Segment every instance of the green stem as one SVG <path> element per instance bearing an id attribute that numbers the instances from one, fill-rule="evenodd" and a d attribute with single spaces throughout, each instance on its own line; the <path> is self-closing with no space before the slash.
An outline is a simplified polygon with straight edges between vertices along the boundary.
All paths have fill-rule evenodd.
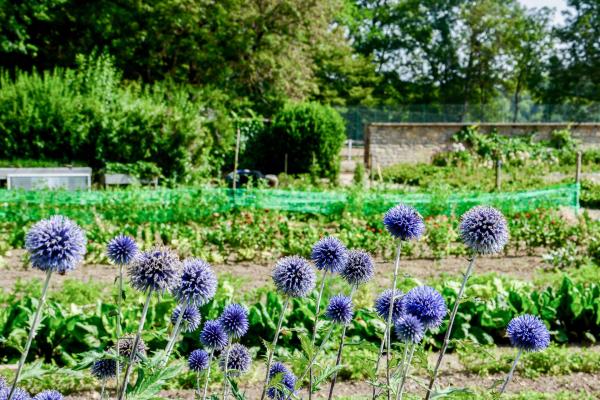
<path id="1" fill-rule="evenodd" d="M 284 316 L 287 309 L 290 301 L 290 297 L 288 296 L 285 301 L 281 313 L 278 323 L 273 341 L 271 345 L 271 350 L 268 349 L 269 353 L 268 359 L 266 367 L 266 374 L 263 388 L 261 398 L 261 400 L 264 400 L 269 381 L 269 374 L 272 361 L 274 353 L 280 332 Z"/>
<path id="2" fill-rule="evenodd" d="M 145 303 L 143 309 L 138 328 L 133 344 L 130 357 L 129 362 L 126 369 L 120 394 L 117 400 L 124 400 L 131 372 L 132 367 L 135 361 L 135 357 L 137 356 L 137 351 L 139 343 L 145 322 L 153 290 L 151 288 L 148 292 Z"/>
<path id="3" fill-rule="evenodd" d="M 185 311 L 189 306 L 189 301 L 184 304 L 183 303 L 180 305 L 181 309 L 168 342 L 167 346 L 165 350 L 165 354 L 164 365 L 167 363 L 172 352 L 176 341 L 180 333 L 181 329 L 181 325 Z"/>
<path id="4" fill-rule="evenodd" d="M 34 319 L 30 328 L 27 341 L 19 362 L 14 380 L 9 394 L 6 400 L 11 400 L 17 387 L 20 377 L 23 368 L 30 349 L 33 338 L 35 337 L 42 310 L 46 300 L 47 291 L 52 273 L 52 270 L 47 270 L 46 277 L 36 311 L 34 315 Z"/>
<path id="5" fill-rule="evenodd" d="M 232 342 L 231 338 L 229 336 L 225 356 L 224 371 L 223 392 L 223 400 L 225 400 L 228 395 L 228 390 L 229 382 L 227 378 L 228 378 L 228 366 L 230 351 L 230 349 Z"/>
<path id="6" fill-rule="evenodd" d="M 120 392 L 119 391 L 119 387 L 120 355 L 119 342 L 122 335 L 122 328 L 121 323 L 122 315 L 123 287 L 123 264 L 119 264 L 119 274 L 118 278 L 119 282 L 118 289 L 118 294 L 116 322 L 116 335 L 117 333 L 116 346 L 117 355 L 116 364 L 116 393 Z"/>
<path id="7" fill-rule="evenodd" d="M 507 377 L 504 382 L 499 393 L 500 396 L 504 393 L 508 385 L 511 380 L 515 370 L 518 362 L 522 354 L 523 350 L 521 349 L 520 348 L 515 359 L 507 376 Z"/>
<path id="8" fill-rule="evenodd" d="M 202 400 L 206 400 L 207 392 L 209 381 L 209 379 L 214 352 L 214 349 L 211 349 L 208 366 L 207 372 L 206 374 L 204 388 L 203 393 Z"/>
<path id="9" fill-rule="evenodd" d="M 317 330 L 318 321 L 320 309 L 320 305 L 324 288 L 327 272 L 326 268 L 323 272 L 323 274 L 317 299 L 316 303 L 315 320 L 313 328 L 311 344 L 311 348 L 313 348 L 315 343 Z M 312 363 L 310 363 L 309 374 L 309 400 L 312 400 L 312 390 L 313 374 Z M 298 380 L 301 381 L 302 379 Z"/>
<path id="10" fill-rule="evenodd" d="M 471 274 L 476 257 L 474 254 L 469 262 L 467 270 L 464 276 L 463 281 L 455 302 L 453 309 L 451 313 L 448 327 L 445 336 L 442 348 L 441 348 L 433 374 L 430 380 L 428 388 L 425 396 L 425 400 L 429 400 L 433 390 L 434 385 L 438 375 L 442 360 L 448 347 L 453 326 L 460 302 L 466 287 L 467 282 Z"/>
<path id="11" fill-rule="evenodd" d="M 402 375 L 402 378 L 400 386 L 398 392 L 397 390 L 396 400 L 401 400 L 403 396 L 404 387 L 407 379 L 415 349 L 415 345 L 414 342 L 411 346 L 410 354 L 406 362 L 406 365 Z"/>

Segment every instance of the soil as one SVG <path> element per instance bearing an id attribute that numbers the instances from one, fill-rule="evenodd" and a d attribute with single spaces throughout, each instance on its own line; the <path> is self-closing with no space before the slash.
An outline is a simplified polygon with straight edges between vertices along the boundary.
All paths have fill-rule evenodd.
<path id="1" fill-rule="evenodd" d="M 493 272 L 523 280 L 532 280 L 539 269 L 544 267 L 543 261 L 540 256 L 529 256 L 509 257 L 482 257 L 477 260 L 475 272 L 479 274 Z M 424 259 L 402 260 L 400 266 L 400 274 L 417 278 L 421 280 L 427 280 L 445 275 L 456 276 L 461 274 L 467 266 L 467 259 L 452 257 L 441 260 Z M 273 264 L 265 264 L 249 262 L 244 262 L 233 264 L 222 264 L 213 266 L 217 274 L 230 274 L 244 279 L 243 290 L 250 290 L 270 283 Z M 43 274 L 26 266 L 23 261 L 23 250 L 12 250 L 7 253 L 2 264 L 0 276 L 0 288 L 9 288 L 13 286 L 16 280 L 43 279 Z M 58 275 L 51 280 L 52 287 L 59 287 L 65 279 L 74 279 L 86 282 L 90 281 L 110 283 L 114 282 L 116 268 L 110 265 L 94 264 L 87 264 L 64 276 Z M 389 279 L 394 267 L 392 262 L 376 259 L 376 273 L 375 282 L 377 287 L 382 288 L 389 284 Z"/>

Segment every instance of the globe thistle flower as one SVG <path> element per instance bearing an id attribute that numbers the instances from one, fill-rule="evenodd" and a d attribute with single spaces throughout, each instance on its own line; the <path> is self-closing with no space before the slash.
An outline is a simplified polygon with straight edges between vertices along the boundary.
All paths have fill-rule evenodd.
<path id="1" fill-rule="evenodd" d="M 213 320 L 210 320 L 205 323 L 203 330 L 201 331 L 200 338 L 202 345 L 209 349 L 216 350 L 222 350 L 227 345 L 228 341 L 227 335 L 221 324 L 217 321 Z"/>
<path id="2" fill-rule="evenodd" d="M 550 344 L 550 334 L 544 323 L 536 316 L 526 314 L 512 319 L 507 326 L 507 331 L 511 344 L 518 349 L 530 352 L 535 352 L 545 349 Z"/>
<path id="3" fill-rule="evenodd" d="M 318 270 L 324 270 L 333 273 L 338 273 L 343 269 L 348 257 L 346 248 L 341 241 L 334 237 L 325 237 L 317 242 L 312 249 L 312 259 Z"/>
<path id="4" fill-rule="evenodd" d="M 95 361 L 92 365 L 91 370 L 91 374 L 98 379 L 102 381 L 115 377 L 117 373 L 117 364 L 115 359 L 102 359 Z"/>
<path id="5" fill-rule="evenodd" d="M 501 212 L 492 207 L 476 206 L 467 212 L 461 217 L 460 228 L 460 234 L 463 242 L 476 254 L 492 254 L 500 252 L 504 247 L 508 241 L 509 235 L 506 221 Z"/>
<path id="6" fill-rule="evenodd" d="M 210 265 L 204 261 L 199 259 L 186 259 L 183 263 L 183 268 L 181 278 L 179 282 L 173 290 L 174 297 L 181 303 L 190 303 L 198 306 L 202 306 L 212 299 L 216 293 L 217 283 L 217 278 Z"/>
<path id="7" fill-rule="evenodd" d="M 244 346 L 238 343 L 234 343 L 230 348 L 228 352 L 228 356 L 224 353 L 221 355 L 219 363 L 221 370 L 225 371 L 225 360 L 227 357 L 227 370 L 229 374 L 233 376 L 237 376 L 242 374 L 248 371 L 252 362 L 250 353 L 248 349 Z"/>
<path id="8" fill-rule="evenodd" d="M 7 387 L 7 385 L 6 380 L 2 377 L 0 375 L 0 390 L 1 390 Z"/>
<path id="9" fill-rule="evenodd" d="M 224 309 L 219 319 L 221 325 L 228 336 L 233 338 L 238 339 L 245 335 L 249 329 L 248 314 L 248 310 L 243 305 L 237 304 L 229 304 Z"/>
<path id="10" fill-rule="evenodd" d="M 62 400 L 64 399 L 63 395 L 59 392 L 54 390 L 46 390 L 34 396 L 33 400 Z"/>
<path id="11" fill-rule="evenodd" d="M 403 311 L 403 292 L 399 290 L 394 290 L 388 289 L 383 291 L 376 300 L 374 306 L 377 313 L 380 318 L 387 320 L 390 306 L 390 302 L 392 297 L 394 298 L 392 310 L 392 321 L 397 320 L 402 315 Z"/>
<path id="12" fill-rule="evenodd" d="M 16 388 L 14 392 L 13 393 L 11 400 L 31 400 L 30 396 L 24 389 L 20 388 Z M 1 390 L 0 391 L 0 400 L 7 400 L 9 396 L 11 388 L 12 387 L 7 387 Z"/>
<path id="13" fill-rule="evenodd" d="M 75 269 L 78 264 L 81 263 L 86 252 L 86 240 L 85 235 L 78 225 L 66 217 L 60 216 L 54 216 L 49 219 L 42 220 L 33 225 L 25 236 L 25 247 L 29 253 L 32 266 L 40 270 L 64 273 Z"/>
<path id="14" fill-rule="evenodd" d="M 410 206 L 402 204 L 400 204 L 388 210 L 384 216 L 383 221 L 384 224 L 389 233 L 396 238 L 404 241 L 415 240 L 420 238 L 423 234 L 425 230 L 425 225 L 421 216 L 416 209 Z"/>
<path id="15" fill-rule="evenodd" d="M 135 337 L 131 335 L 126 335 L 119 339 L 117 347 L 119 355 L 124 357 L 130 359 L 132 355 Z M 140 338 L 137 347 L 136 355 L 134 361 L 137 362 L 141 360 L 146 354 L 146 346 L 142 338 Z"/>
<path id="16" fill-rule="evenodd" d="M 108 243 L 107 248 L 107 255 L 110 260 L 114 263 L 118 265 L 126 265 L 130 263 L 137 254 L 139 250 L 137 245 L 133 238 L 123 235 L 119 235 L 114 238 Z"/>
<path id="17" fill-rule="evenodd" d="M 171 289 L 175 284 L 179 276 L 180 264 L 178 256 L 171 250 L 165 247 L 155 247 L 149 251 L 141 252 L 134 258 L 133 262 L 129 265 L 128 272 L 132 286 L 139 291 L 146 292 L 150 290 L 161 292 Z"/>
<path id="18" fill-rule="evenodd" d="M 360 250 L 352 250 L 348 252 L 348 259 L 340 274 L 350 285 L 359 285 L 367 282 L 374 276 L 374 268 L 372 259 L 368 253 Z"/>
<path id="19" fill-rule="evenodd" d="M 296 256 L 289 256 L 279 260 L 274 269 L 272 274 L 272 278 L 278 291 L 285 295 L 292 297 L 303 297 L 307 295 L 314 289 L 316 277 L 314 271 L 308 262 L 303 258 Z"/>
<path id="20" fill-rule="evenodd" d="M 183 312 L 182 323 L 182 332 L 192 332 L 196 330 L 200 326 L 201 320 L 201 316 L 199 311 L 197 307 L 189 305 L 185 308 Z M 182 309 L 182 305 L 178 305 L 174 310 L 171 317 L 171 323 L 176 324 Z"/>
<path id="21" fill-rule="evenodd" d="M 423 325 L 419 319 L 413 315 L 409 314 L 406 314 L 396 320 L 394 325 L 397 336 L 402 342 L 415 344 L 420 343 L 424 336 L 425 329 Z"/>
<path id="22" fill-rule="evenodd" d="M 448 311 L 444 300 L 441 294 L 434 289 L 428 286 L 420 286 L 412 289 L 404 296 L 404 310 L 407 314 L 411 314 L 418 318 L 426 329 L 439 327 Z"/>
<path id="23" fill-rule="evenodd" d="M 289 393 L 293 393 L 296 383 L 296 377 L 289 369 L 279 362 L 275 362 L 271 367 L 269 373 L 269 381 L 272 382 L 275 377 L 279 374 L 281 374 L 281 379 L 279 385 L 275 386 L 270 386 L 267 390 L 267 395 L 270 399 L 279 400 L 284 400 L 288 397 Z"/>
<path id="24" fill-rule="evenodd" d="M 188 363 L 190 370 L 197 372 L 201 372 L 203 370 L 207 369 L 209 365 L 209 355 L 206 351 L 199 349 L 192 351 L 188 359 Z"/>
<path id="25" fill-rule="evenodd" d="M 326 311 L 326 316 L 333 322 L 337 324 L 347 324 L 351 322 L 353 315 L 353 306 L 351 298 L 343 295 L 336 295 L 331 298 Z"/>

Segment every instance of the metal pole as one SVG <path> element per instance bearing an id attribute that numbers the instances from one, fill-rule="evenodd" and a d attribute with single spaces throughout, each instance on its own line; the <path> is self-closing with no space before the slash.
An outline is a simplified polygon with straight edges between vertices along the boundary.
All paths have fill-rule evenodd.
<path id="1" fill-rule="evenodd" d="M 577 155 L 576 168 L 576 172 L 575 179 L 576 183 L 580 183 L 581 179 L 581 175 L 582 159 L 582 152 L 578 150 Z"/>
<path id="2" fill-rule="evenodd" d="M 234 162 L 233 181 L 233 187 L 235 193 L 236 186 L 236 182 L 238 165 L 238 161 L 240 144 L 240 132 L 239 123 L 236 130 L 237 134 L 235 152 Z"/>
<path id="3" fill-rule="evenodd" d="M 496 191 L 499 192 L 501 191 L 501 178 L 502 162 L 500 158 L 499 157 L 496 161 L 495 165 L 496 169 Z"/>
<path id="4" fill-rule="evenodd" d="M 348 139 L 348 149 L 347 160 L 350 161 L 351 161 L 352 157 L 352 146 L 353 142 L 352 139 Z"/>
<path id="5" fill-rule="evenodd" d="M 287 175 L 288 171 L 288 153 L 285 153 L 284 166 L 284 174 Z"/>

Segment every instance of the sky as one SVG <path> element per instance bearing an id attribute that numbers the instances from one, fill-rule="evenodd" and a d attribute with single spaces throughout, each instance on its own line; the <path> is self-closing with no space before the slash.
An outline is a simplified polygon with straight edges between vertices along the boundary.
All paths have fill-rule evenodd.
<path id="1" fill-rule="evenodd" d="M 555 8 L 555 13 L 554 17 L 555 23 L 560 24 L 565 20 L 561 13 L 563 11 L 567 8 L 566 0 L 519 0 L 522 4 L 528 7 L 534 7 L 538 8 L 546 6 L 546 7 Z"/>

